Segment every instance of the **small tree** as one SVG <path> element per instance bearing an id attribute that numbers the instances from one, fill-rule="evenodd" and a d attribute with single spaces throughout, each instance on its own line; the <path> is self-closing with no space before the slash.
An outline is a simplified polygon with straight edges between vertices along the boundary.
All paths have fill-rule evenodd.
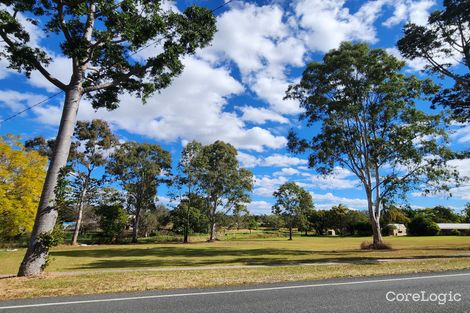
<path id="1" fill-rule="evenodd" d="M 211 40 L 216 29 L 214 16 L 210 10 L 194 6 L 189 7 L 182 13 L 165 11 L 161 1 L 136 0 L 132 1 L 80 0 L 75 1 L 57 0 L 32 1 L 15 0 L 2 2 L 0 13 L 0 37 L 3 43 L 0 47 L 0 58 L 7 61 L 10 68 L 23 73 L 28 77 L 35 69 L 50 83 L 65 93 L 64 104 L 56 142 L 39 204 L 37 217 L 26 255 L 20 267 L 19 276 L 36 275 L 40 273 L 47 259 L 48 248 L 41 243 L 40 237 L 51 232 L 56 222 L 57 212 L 54 208 L 54 190 L 60 170 L 66 165 L 77 114 L 81 99 L 85 97 L 90 100 L 94 108 L 105 108 L 112 110 L 118 107 L 119 95 L 126 92 L 132 93 L 144 100 L 153 93 L 168 87 L 173 78 L 181 73 L 183 69 L 181 58 L 185 55 L 194 54 L 198 48 L 206 46 Z M 36 46 L 31 41 L 31 34 L 24 20 L 36 25 L 41 25 L 44 32 L 56 40 L 56 49 L 71 61 L 71 76 L 62 81 L 50 73 L 47 67 L 53 57 L 47 50 Z M 146 57 L 131 57 L 141 50 L 152 45 L 157 47 L 153 55 Z"/>
<path id="2" fill-rule="evenodd" d="M 217 216 L 219 213 L 224 215 L 234 208 L 238 205 L 250 202 L 250 197 L 248 193 L 253 189 L 253 175 L 249 170 L 239 167 L 239 163 L 236 157 L 237 153 L 236 149 L 231 145 L 221 141 L 217 141 L 212 144 L 204 146 L 194 162 L 197 164 L 195 177 L 201 194 L 207 201 L 207 211 L 210 227 L 210 234 L 209 241 L 216 241 L 216 228 Z"/>
<path id="3" fill-rule="evenodd" d="M 200 191 L 196 179 L 196 172 L 200 164 L 198 164 L 199 157 L 202 151 L 202 144 L 193 140 L 185 146 L 181 154 L 181 158 L 177 166 L 178 173 L 174 177 L 172 186 L 176 189 L 172 194 L 172 198 L 178 198 L 181 204 L 178 208 L 173 217 L 178 219 L 178 225 L 182 220 L 186 225 L 182 226 L 183 232 L 183 242 L 188 244 L 189 240 L 190 225 L 192 217 L 196 216 L 202 207 L 196 207 L 192 200 L 197 200 Z"/>
<path id="4" fill-rule="evenodd" d="M 330 174 L 336 166 L 345 167 L 354 173 L 359 179 L 365 191 L 369 216 L 373 230 L 373 246 L 377 248 L 383 246 L 380 225 L 382 202 L 400 196 L 405 197 L 410 190 L 424 188 L 424 193 L 449 190 L 449 180 L 458 178 L 458 171 L 446 167 L 446 162 L 455 155 L 446 147 L 447 135 L 440 115 L 429 115 L 415 107 L 415 99 L 436 90 L 432 82 L 403 74 L 404 62 L 398 60 L 381 49 L 370 49 L 364 44 L 354 44 L 345 42 L 337 49 L 332 50 L 325 55 L 322 63 L 312 62 L 306 68 L 300 83 L 289 87 L 286 97 L 299 100 L 301 106 L 305 111 L 300 118 L 307 121 L 308 127 L 320 122 L 320 132 L 309 140 L 299 139 L 293 131 L 290 132 L 288 146 L 291 151 L 297 153 L 310 152 L 309 165 L 322 174 Z"/>
<path id="5" fill-rule="evenodd" d="M 470 202 L 468 202 L 465 207 L 463 212 L 464 214 L 464 218 L 467 223 L 470 223 Z"/>
<path id="6" fill-rule="evenodd" d="M 47 158 L 34 151 L 28 151 L 19 141 L 17 137 L 8 135 L 0 138 L 0 239 L 10 239 L 32 230 L 34 221 L 36 205 L 40 197 L 41 187 L 45 177 L 46 172 Z"/>
<path id="7" fill-rule="evenodd" d="M 252 230 L 256 230 L 258 228 L 258 224 L 255 217 L 254 216 L 250 216 L 248 222 L 248 228 L 250 231 L 250 235 Z"/>
<path id="8" fill-rule="evenodd" d="M 139 224 L 142 212 L 154 209 L 156 198 L 158 185 L 163 181 L 168 181 L 161 176 L 164 174 L 169 174 L 171 167 L 171 157 L 170 153 L 162 149 L 159 145 L 133 142 L 126 142 L 119 147 L 111 156 L 106 168 L 107 172 L 111 175 L 115 176 L 120 182 L 122 187 L 127 193 L 127 201 L 128 211 L 134 216 L 132 242 L 137 242 Z"/>
<path id="9" fill-rule="evenodd" d="M 404 30 L 404 37 L 398 41 L 398 48 L 405 57 L 411 59 L 421 58 L 427 61 L 426 69 L 431 73 L 437 74 L 451 78 L 454 82 L 453 88 L 443 88 L 433 100 L 434 104 L 441 104 L 452 109 L 454 118 L 462 122 L 470 121 L 470 2 L 459 0 L 444 0 L 444 9 L 435 11 L 429 16 L 427 25 L 423 26 L 410 23 L 406 24 Z M 452 67 L 452 63 L 446 60 L 458 61 L 460 68 Z"/>
<path id="10" fill-rule="evenodd" d="M 97 179 L 92 176 L 97 168 L 105 165 L 107 161 L 107 153 L 119 142 L 112 133 L 106 121 L 96 119 L 90 122 L 84 121 L 79 121 L 75 129 L 74 138 L 76 150 L 74 159 L 73 184 L 78 205 L 75 228 L 72 239 L 72 245 L 78 245 L 78 237 L 82 221 L 84 207 L 87 205 L 89 198 L 89 193 L 92 197 L 96 189 L 103 181 L 103 179 Z"/>
<path id="11" fill-rule="evenodd" d="M 440 230 L 440 229 L 437 224 L 430 219 L 422 215 L 417 215 L 417 216 L 413 218 L 407 226 L 408 230 L 411 235 L 426 236 L 433 236 L 438 234 Z"/>
<path id="12" fill-rule="evenodd" d="M 104 236 L 111 242 L 117 242 L 122 235 L 125 229 L 128 220 L 128 216 L 123 206 L 118 204 L 108 205 L 110 204 L 104 204 L 96 207 L 96 214 L 99 218 L 99 224 Z"/>
<path id="13" fill-rule="evenodd" d="M 286 223 L 289 228 L 289 240 L 292 240 L 292 231 L 294 224 L 308 212 L 313 209 L 313 201 L 311 195 L 304 189 L 293 182 L 289 182 L 280 186 L 273 194 L 276 200 L 276 202 L 272 209 L 274 214 L 282 216 L 286 219 Z"/>

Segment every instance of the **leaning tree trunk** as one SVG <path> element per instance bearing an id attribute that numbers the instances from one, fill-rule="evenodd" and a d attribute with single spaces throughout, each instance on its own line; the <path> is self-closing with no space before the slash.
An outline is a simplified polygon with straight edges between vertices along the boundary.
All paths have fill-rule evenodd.
<path id="1" fill-rule="evenodd" d="M 29 276 L 41 274 L 47 264 L 49 249 L 47 237 L 51 234 L 55 225 L 58 214 L 57 210 L 54 206 L 55 193 L 55 189 L 60 171 L 66 165 L 71 144 L 71 140 L 76 122 L 77 113 L 81 96 L 81 86 L 77 85 L 76 88 L 66 91 L 66 95 L 61 120 L 52 158 L 48 169 L 37 212 L 34 225 L 27 250 L 19 269 L 18 276 Z"/>
<path id="2" fill-rule="evenodd" d="M 83 211 L 85 200 L 87 189 L 85 186 L 80 196 L 79 205 L 74 233 L 73 234 L 72 245 L 78 245 L 78 237 L 80 230 L 82 220 L 83 216 Z"/>

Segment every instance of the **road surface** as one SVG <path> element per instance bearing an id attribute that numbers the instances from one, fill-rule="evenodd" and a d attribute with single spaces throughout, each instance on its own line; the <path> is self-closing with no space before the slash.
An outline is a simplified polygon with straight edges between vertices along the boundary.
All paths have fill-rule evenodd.
<path id="1" fill-rule="evenodd" d="M 389 312 L 435 312 L 470 313 L 470 271 L 452 272 L 366 278 L 335 279 L 329 280 L 239 287 L 166 291 L 156 292 L 126 293 L 107 295 L 84 296 L 8 301 L 0 302 L 0 313 L 12 312 L 57 313 L 61 312 L 72 313 L 80 312 L 101 313 L 115 313 L 119 312 L 136 313 L 181 313 L 185 312 L 198 313 L 215 313 L 264 312 L 268 313 L 337 312 L 372 312 L 376 313 Z"/>

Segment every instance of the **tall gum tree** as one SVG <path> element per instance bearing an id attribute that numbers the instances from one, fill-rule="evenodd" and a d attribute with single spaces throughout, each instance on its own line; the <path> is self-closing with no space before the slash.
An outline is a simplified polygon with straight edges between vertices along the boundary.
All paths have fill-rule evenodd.
<path id="1" fill-rule="evenodd" d="M 373 232 L 373 247 L 378 248 L 383 247 L 380 223 L 381 207 L 385 200 L 405 198 L 408 192 L 414 189 L 420 189 L 425 193 L 449 190 L 451 184 L 459 181 L 457 171 L 445 163 L 455 155 L 446 146 L 448 135 L 440 114 L 428 115 L 416 107 L 416 101 L 437 90 L 430 80 L 420 80 L 413 76 L 406 76 L 402 71 L 405 64 L 382 49 L 369 49 L 367 45 L 346 42 L 324 55 L 323 62 L 311 62 L 305 69 L 300 83 L 289 87 L 286 94 L 286 98 L 298 100 L 304 112 L 300 115 L 301 120 L 306 121 L 305 127 L 319 127 L 319 131 L 309 140 L 301 138 L 292 130 L 288 137 L 288 148 L 293 153 L 309 153 L 309 166 L 316 169 L 320 174 L 330 174 L 337 165 L 351 170 L 359 179 L 365 191 L 369 216 Z"/>
<path id="2" fill-rule="evenodd" d="M 183 66 L 180 58 L 185 55 L 194 53 L 196 49 L 207 45 L 215 32 L 215 18 L 210 10 L 194 6 L 189 7 L 182 13 L 165 11 L 160 0 L 122 0 L 118 1 L 96 0 L 1 0 L 0 5 L 0 37 L 4 44 L 0 48 L 0 58 L 7 60 L 10 68 L 29 75 L 33 70 L 37 70 L 51 83 L 65 93 L 65 99 L 54 151 L 48 170 L 29 245 L 18 273 L 19 276 L 37 275 L 43 271 L 48 257 L 47 240 L 40 240 L 50 235 L 57 218 L 57 211 L 54 207 L 54 192 L 59 172 L 66 164 L 80 101 L 84 96 L 90 100 L 94 108 L 106 108 L 110 110 L 118 108 L 119 94 L 128 92 L 144 99 L 154 92 L 167 87 L 173 78 L 182 72 Z M 72 61 L 72 76 L 66 81 L 62 81 L 52 75 L 47 67 L 52 59 L 50 51 L 34 46 L 30 39 L 31 35 L 20 21 L 20 16 L 26 17 L 35 24 L 40 25 L 45 33 L 56 38 L 57 49 Z M 143 60 L 131 58 L 138 50 L 154 44 L 160 46 L 160 52 Z"/>

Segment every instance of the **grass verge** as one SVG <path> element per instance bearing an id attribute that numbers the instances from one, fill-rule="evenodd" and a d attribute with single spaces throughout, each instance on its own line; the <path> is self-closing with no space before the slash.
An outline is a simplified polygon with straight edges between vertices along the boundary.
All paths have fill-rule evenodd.
<path id="1" fill-rule="evenodd" d="M 157 272 L 146 271 L 127 273 L 95 273 L 75 275 L 47 274 L 41 277 L 31 278 L 6 278 L 0 279 L 0 299 L 4 300 L 9 299 L 94 294 L 120 292 L 130 292 L 150 290 L 162 290 L 184 288 L 199 288 L 281 282 L 312 280 L 346 277 L 355 277 L 383 275 L 470 269 L 470 258 L 465 258 L 445 259 L 445 262 L 433 260 L 419 260 L 370 264 L 347 264 L 308 266 L 300 266 L 244 269 L 226 269 L 191 271 L 179 271 Z"/>

